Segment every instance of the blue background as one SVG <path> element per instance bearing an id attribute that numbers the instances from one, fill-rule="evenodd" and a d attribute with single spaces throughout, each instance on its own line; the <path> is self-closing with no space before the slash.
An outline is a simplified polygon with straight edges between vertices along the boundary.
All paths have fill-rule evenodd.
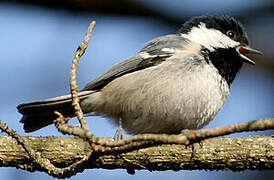
<path id="1" fill-rule="evenodd" d="M 16 107 L 20 103 L 57 96 L 69 93 L 69 77 L 71 61 L 76 48 L 81 43 L 91 20 L 97 21 L 88 49 L 80 61 L 77 76 L 78 83 L 81 89 L 88 82 L 115 64 L 139 51 L 146 41 L 158 36 L 175 32 L 179 27 L 170 26 L 152 17 L 123 16 L 119 15 L 108 15 L 96 13 L 74 13 L 64 10 L 53 9 L 30 5 L 4 3 L 0 3 L 0 50 L 1 54 L 0 63 L 0 95 L 1 99 L 0 108 L 0 119 L 22 135 L 45 136 L 51 135 L 62 136 L 53 125 L 30 134 L 25 134 L 19 121 L 22 116 L 17 112 Z M 245 17 L 244 23 L 249 34 L 252 47 L 259 49 L 265 54 L 263 63 L 258 61 L 263 57 L 254 56 L 257 66 L 244 65 L 231 87 L 231 94 L 223 108 L 216 117 L 207 127 L 214 127 L 274 116 L 274 73 L 273 68 L 274 12 L 252 14 L 252 9 L 261 6 L 274 3 L 268 0 L 254 1 L 243 0 L 239 1 L 233 0 L 228 2 L 213 0 L 207 2 L 196 0 L 192 1 L 188 0 L 183 2 L 178 0 L 169 1 L 165 0 L 157 1 L 140 1 L 149 7 L 175 17 L 180 17 L 210 14 L 227 14 L 235 16 L 240 15 Z M 242 172 L 218 171 L 181 171 L 177 172 L 171 171 L 160 172 L 138 171 L 133 176 L 126 173 L 126 170 L 112 170 L 94 169 L 75 175 L 71 179 L 139 179 L 221 179 L 261 179 L 262 175 L 266 179 L 270 179 L 274 175 L 273 171 L 246 171 Z M 116 129 L 107 119 L 96 117 L 87 117 L 89 128 L 98 136 L 107 137 L 113 137 Z M 51 179 L 47 174 L 39 172 L 32 173 L 14 168 L 0 168 L 1 179 Z M 235 134 L 231 136 L 266 135 L 272 135 L 273 131 Z"/>

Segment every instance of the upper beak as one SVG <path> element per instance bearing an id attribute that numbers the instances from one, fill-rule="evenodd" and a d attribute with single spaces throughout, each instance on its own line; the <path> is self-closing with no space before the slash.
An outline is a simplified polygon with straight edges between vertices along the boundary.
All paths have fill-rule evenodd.
<path id="1" fill-rule="evenodd" d="M 245 45 L 241 45 L 237 47 L 237 50 L 242 59 L 248 63 L 255 65 L 255 62 L 250 59 L 243 54 L 256 54 L 263 55 L 262 52 L 259 51 L 255 49 L 248 47 L 250 46 Z"/>

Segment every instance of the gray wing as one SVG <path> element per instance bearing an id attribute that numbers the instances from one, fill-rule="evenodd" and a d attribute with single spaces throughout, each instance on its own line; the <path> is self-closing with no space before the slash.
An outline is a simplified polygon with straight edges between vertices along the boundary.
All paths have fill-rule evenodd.
<path id="1" fill-rule="evenodd" d="M 143 69 L 160 64 L 163 61 L 168 57 L 172 56 L 174 50 L 178 49 L 182 49 L 188 42 L 186 39 L 177 34 L 168 35 L 159 37 L 152 40 L 146 43 L 144 48 L 137 54 L 125 60 L 120 63 L 115 65 L 104 73 L 87 84 L 82 91 L 87 90 L 98 90 L 102 88 L 110 82 L 116 78 L 128 73 L 136 71 Z"/>

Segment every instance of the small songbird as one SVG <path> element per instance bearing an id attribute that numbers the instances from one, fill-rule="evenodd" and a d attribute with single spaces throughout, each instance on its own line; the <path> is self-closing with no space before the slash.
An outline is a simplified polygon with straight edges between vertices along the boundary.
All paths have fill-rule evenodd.
<path id="1" fill-rule="evenodd" d="M 222 107 L 230 93 L 230 86 L 243 63 L 255 64 L 252 60 L 245 56 L 248 53 L 262 54 L 257 50 L 253 49 L 248 46 L 248 38 L 245 30 L 243 26 L 239 21 L 232 17 L 226 16 L 200 16 L 192 19 L 184 23 L 177 33 L 158 37 L 146 43 L 143 49 L 135 55 L 114 66 L 98 77 L 87 84 L 79 94 L 81 109 L 86 114 L 93 113 L 93 114 L 107 117 L 114 122 L 121 125 L 127 132 L 132 134 L 149 133 L 158 133 L 177 134 L 186 129 L 200 129 L 211 121 Z M 24 123 L 24 128 L 26 132 L 32 132 L 53 123 L 57 117 L 53 111 L 60 111 L 64 116 L 71 117 L 75 116 L 73 108 L 71 104 L 71 95 L 63 96 L 22 104 L 17 107 L 19 111 L 23 116 L 20 122 Z"/>

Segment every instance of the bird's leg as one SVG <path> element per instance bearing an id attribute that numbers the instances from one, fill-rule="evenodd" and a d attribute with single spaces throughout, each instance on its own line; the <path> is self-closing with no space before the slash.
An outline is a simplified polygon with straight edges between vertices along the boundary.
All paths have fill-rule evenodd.
<path id="1" fill-rule="evenodd" d="M 114 136 L 114 140 L 117 141 L 121 140 L 125 138 L 125 132 L 123 128 L 122 127 L 122 120 L 123 119 L 119 118 L 119 125 L 117 130 Z"/>
<path id="2" fill-rule="evenodd" d="M 196 149 L 197 145 L 196 147 L 197 143 L 192 143 L 194 144 L 191 144 L 192 151 L 190 159 L 191 161 L 192 159 L 196 153 L 197 147 Z M 190 130 L 189 129 L 185 129 L 181 131 L 181 135 L 187 135 L 185 134 L 189 133 Z M 200 146 L 201 148 L 202 146 L 202 142 L 198 142 Z"/>

